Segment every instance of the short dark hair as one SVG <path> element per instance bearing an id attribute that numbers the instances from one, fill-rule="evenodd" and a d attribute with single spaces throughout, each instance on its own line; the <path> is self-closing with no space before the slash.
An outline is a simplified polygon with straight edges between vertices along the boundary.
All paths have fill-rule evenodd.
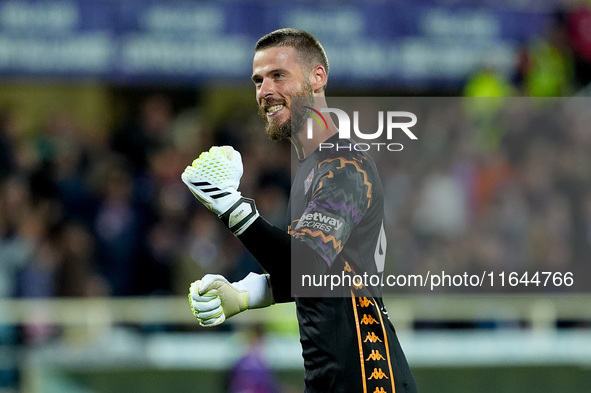
<path id="1" fill-rule="evenodd" d="M 329 72 L 329 62 L 325 51 L 318 39 L 311 34 L 305 31 L 293 28 L 282 28 L 269 33 L 259 39 L 255 46 L 255 52 L 261 50 L 273 47 L 293 47 L 298 52 L 298 59 L 302 65 L 311 68 L 319 64 L 323 66 L 327 75 Z"/>

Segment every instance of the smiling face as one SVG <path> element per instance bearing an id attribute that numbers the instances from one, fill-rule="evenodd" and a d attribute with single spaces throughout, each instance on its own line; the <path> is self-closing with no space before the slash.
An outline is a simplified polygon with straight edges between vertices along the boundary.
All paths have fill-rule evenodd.
<path id="1" fill-rule="evenodd" d="M 285 46 L 279 46 L 258 50 L 255 54 L 253 62 L 253 73 L 252 77 L 256 90 L 256 98 L 261 116 L 266 122 L 266 133 L 273 141 L 291 137 L 293 132 L 292 123 L 296 133 L 301 129 L 305 123 L 306 119 L 302 112 L 292 107 L 292 97 L 310 97 L 311 101 L 314 93 L 310 77 L 310 73 L 306 71 L 297 58 L 297 52 L 293 47 Z"/>

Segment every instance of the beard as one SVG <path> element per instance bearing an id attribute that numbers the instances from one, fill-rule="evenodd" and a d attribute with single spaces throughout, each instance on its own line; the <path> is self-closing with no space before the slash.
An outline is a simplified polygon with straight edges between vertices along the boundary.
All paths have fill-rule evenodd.
<path id="1" fill-rule="evenodd" d="M 307 111 L 304 110 L 303 105 L 314 107 L 313 89 L 310 81 L 305 78 L 302 88 L 294 93 L 288 98 L 287 102 L 282 100 L 264 100 L 259 106 L 258 112 L 266 123 L 265 132 L 270 139 L 274 141 L 278 141 L 290 138 L 303 130 L 309 116 Z M 286 108 L 290 110 L 290 117 L 282 122 L 278 119 L 273 118 L 269 119 L 266 114 L 264 106 L 271 105 L 283 104 Z M 294 96 L 296 99 L 294 104 Z"/>

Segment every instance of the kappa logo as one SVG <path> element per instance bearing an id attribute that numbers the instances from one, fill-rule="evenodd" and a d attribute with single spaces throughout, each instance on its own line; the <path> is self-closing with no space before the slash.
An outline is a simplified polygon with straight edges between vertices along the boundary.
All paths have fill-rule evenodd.
<path id="1" fill-rule="evenodd" d="M 374 303 L 366 297 L 363 297 L 359 299 L 359 305 L 364 308 L 370 306 L 370 305 L 374 305 Z"/>
<path id="2" fill-rule="evenodd" d="M 376 332 L 368 332 L 368 333 L 365 339 L 364 338 L 364 342 L 372 342 L 370 343 L 382 342 L 382 340 L 374 333 Z"/>
<path id="3" fill-rule="evenodd" d="M 370 315 L 366 314 L 365 313 L 360 323 L 366 325 L 379 324 L 379 322 L 374 318 Z"/>
<path id="4" fill-rule="evenodd" d="M 371 361 L 386 360 L 378 350 L 372 350 L 371 354 L 369 356 L 366 360 L 367 361 L 373 360 Z"/>
<path id="5" fill-rule="evenodd" d="M 371 393 L 387 393 L 384 389 L 383 387 L 376 387 L 376 389 Z"/>
<path id="6" fill-rule="evenodd" d="M 383 372 L 381 368 L 374 368 L 374 369 L 371 375 L 368 379 L 380 379 L 380 380 L 384 378 L 389 379 L 387 375 Z"/>

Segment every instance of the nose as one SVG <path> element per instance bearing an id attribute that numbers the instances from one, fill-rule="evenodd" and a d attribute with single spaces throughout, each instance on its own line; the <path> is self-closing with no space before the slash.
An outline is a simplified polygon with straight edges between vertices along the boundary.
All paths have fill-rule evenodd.
<path id="1" fill-rule="evenodd" d="M 268 97 L 269 96 L 273 95 L 274 91 L 272 80 L 268 79 L 269 78 L 264 78 L 261 83 L 261 84 L 257 93 L 259 99 Z"/>

